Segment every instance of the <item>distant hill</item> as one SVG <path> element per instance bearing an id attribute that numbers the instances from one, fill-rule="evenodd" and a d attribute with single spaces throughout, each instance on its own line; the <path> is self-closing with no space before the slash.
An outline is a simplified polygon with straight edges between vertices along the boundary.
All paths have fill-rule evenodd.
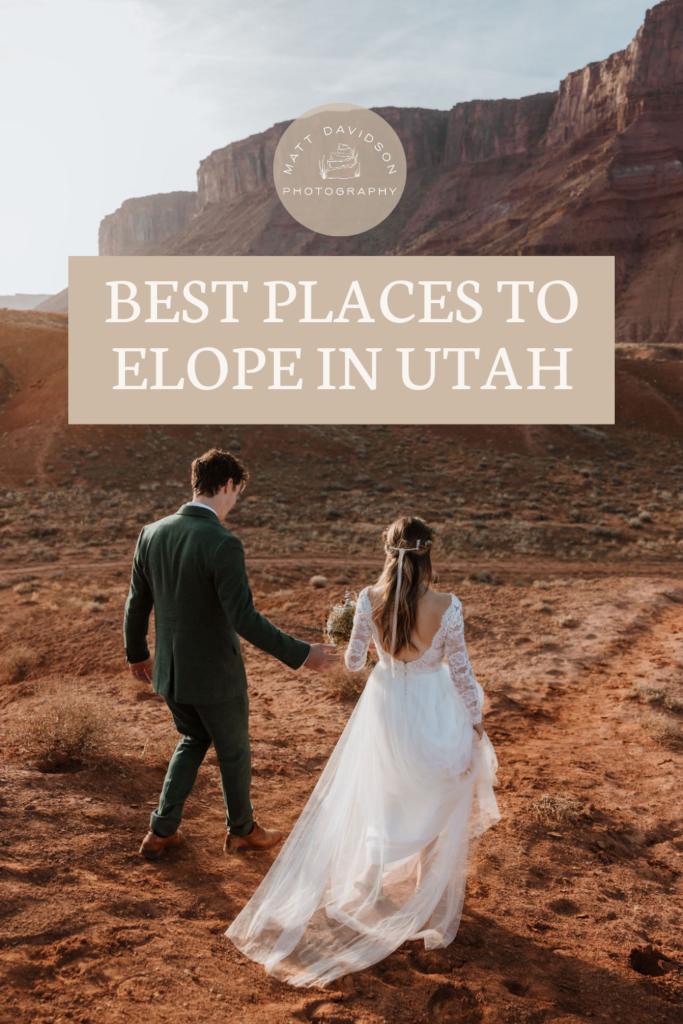
<path id="1" fill-rule="evenodd" d="M 34 308 L 40 311 L 45 312 L 68 313 L 68 288 L 64 289 L 55 295 L 45 297 L 45 301 L 42 302 Z"/>
<path id="2" fill-rule="evenodd" d="M 0 308 L 16 310 L 31 310 L 36 308 L 47 299 L 52 297 L 48 294 L 36 294 L 18 293 L 14 295 L 0 295 Z"/>

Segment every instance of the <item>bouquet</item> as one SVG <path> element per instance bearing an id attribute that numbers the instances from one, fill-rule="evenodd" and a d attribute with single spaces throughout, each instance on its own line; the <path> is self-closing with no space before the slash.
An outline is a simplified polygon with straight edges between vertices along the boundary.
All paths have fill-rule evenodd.
<path id="1" fill-rule="evenodd" d="M 326 632 L 331 642 L 342 647 L 348 646 L 351 634 L 355 612 L 357 595 L 346 592 L 343 602 L 336 604 L 329 609 L 326 625 Z"/>

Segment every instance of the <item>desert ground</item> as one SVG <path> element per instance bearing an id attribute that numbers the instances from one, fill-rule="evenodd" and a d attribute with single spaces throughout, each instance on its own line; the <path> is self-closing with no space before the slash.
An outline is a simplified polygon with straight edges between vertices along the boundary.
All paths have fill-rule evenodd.
<path id="1" fill-rule="evenodd" d="M 2 1021 L 16 1022 L 213 1021 L 236 1019 L 250 1024 L 436 1022 L 508 1024 L 679 1022 L 683 1000 L 683 938 L 680 927 L 683 820 L 680 797 L 683 729 L 683 362 L 644 351 L 618 361 L 616 426 L 457 428 L 403 427 L 197 428 L 69 427 L 66 422 L 66 318 L 55 314 L 0 313 L 0 832 Z M 485 728 L 498 753 L 500 822 L 480 840 L 458 934 L 449 948 L 430 952 L 409 942 L 384 961 L 323 990 L 289 989 L 237 952 L 223 933 L 258 885 L 277 851 L 234 859 L 223 856 L 224 818 L 216 759 L 210 752 L 186 809 L 182 845 L 155 863 L 137 854 L 176 738 L 165 703 L 125 672 L 121 625 L 135 539 L 142 524 L 174 511 L 187 499 L 190 458 L 216 443 L 243 456 L 253 475 L 228 524 L 245 542 L 255 604 L 280 627 L 309 641 L 321 639 L 329 605 L 375 579 L 383 562 L 379 533 L 398 513 L 422 514 L 438 532 L 433 554 L 439 589 L 455 591 L 463 602 L 467 644 L 474 671 L 486 691 Z M 245 644 L 252 716 L 254 799 L 258 821 L 290 831 L 363 688 L 363 675 L 294 672 Z"/>

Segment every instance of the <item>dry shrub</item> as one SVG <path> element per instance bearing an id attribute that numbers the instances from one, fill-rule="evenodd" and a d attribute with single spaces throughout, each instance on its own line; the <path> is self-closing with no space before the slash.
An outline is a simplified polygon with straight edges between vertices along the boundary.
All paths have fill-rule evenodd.
<path id="1" fill-rule="evenodd" d="M 683 699 L 671 693 L 665 687 L 643 683 L 636 683 L 633 688 L 626 693 L 626 697 L 632 699 L 638 699 L 641 703 L 654 704 L 660 704 L 670 710 L 676 712 L 683 712 Z"/>
<path id="2" fill-rule="evenodd" d="M 182 737 L 175 729 L 168 727 L 156 735 L 148 737 L 139 755 L 141 759 L 163 767 L 167 766 L 176 748 Z"/>
<path id="3" fill-rule="evenodd" d="M 58 560 L 59 556 L 58 554 L 50 549 L 43 546 L 39 546 L 34 548 L 33 547 L 31 554 L 34 560 L 44 562 L 53 562 Z"/>
<path id="4" fill-rule="evenodd" d="M 554 618 L 554 623 L 563 628 L 570 628 L 570 629 L 578 627 L 579 623 L 579 619 L 575 616 L 571 614 L 563 614 Z"/>
<path id="5" fill-rule="evenodd" d="M 636 683 L 631 690 L 627 692 L 626 696 L 631 699 L 636 699 L 644 703 L 660 703 L 668 692 L 664 688 L 644 683 Z"/>
<path id="6" fill-rule="evenodd" d="M 546 603 L 542 601 L 538 601 L 531 605 L 531 609 L 537 613 L 552 614 L 553 610 L 551 606 Z"/>
<path id="7" fill-rule="evenodd" d="M 334 698 L 339 701 L 357 701 L 363 691 L 368 675 L 368 671 L 351 671 L 342 664 L 337 664 L 326 673 L 326 687 Z"/>
<path id="8" fill-rule="evenodd" d="M 80 589 L 86 603 L 92 602 L 98 604 L 108 603 L 110 597 L 109 593 L 102 588 L 94 585 L 90 585 Z"/>
<path id="9" fill-rule="evenodd" d="M 499 676 L 487 676 L 478 680 L 486 693 L 494 693 L 503 692 L 508 689 L 508 681 Z"/>
<path id="10" fill-rule="evenodd" d="M 668 692 L 663 699 L 662 703 L 670 710 L 681 713 L 683 710 L 683 699 Z"/>
<path id="11" fill-rule="evenodd" d="M 68 605 L 73 608 L 86 614 L 99 613 L 103 611 L 102 602 L 85 598 L 72 596 L 68 600 Z"/>
<path id="12" fill-rule="evenodd" d="M 565 795 L 553 795 L 545 793 L 531 804 L 535 819 L 545 824 L 575 824 L 579 821 L 581 812 L 578 804 L 573 798 Z"/>
<path id="13" fill-rule="evenodd" d="M 494 585 L 496 581 L 490 571 L 486 570 L 482 570 L 478 571 L 469 572 L 465 577 L 465 581 L 482 583 Z"/>
<path id="14" fill-rule="evenodd" d="M 532 647 L 537 650 L 548 650 L 553 649 L 559 646 L 557 637 L 551 634 L 543 634 L 533 638 L 532 643 Z"/>
<path id="15" fill-rule="evenodd" d="M 43 704 L 29 711 L 13 737 L 24 753 L 50 761 L 56 753 L 60 760 L 73 759 L 86 764 L 103 764 L 111 762 L 120 748 L 120 735 L 116 724 L 117 710 L 113 702 L 92 691 L 82 688 L 74 681 L 62 678 L 55 681 L 45 694 Z"/>
<path id="16" fill-rule="evenodd" d="M 309 582 L 312 587 L 316 589 L 321 589 L 327 586 L 327 577 L 320 575 L 314 575 Z"/>
<path id="17" fill-rule="evenodd" d="M 83 611 L 87 613 L 98 613 L 102 611 L 101 603 L 93 600 L 94 601 L 89 601 L 81 602 L 80 606 Z"/>
<path id="18" fill-rule="evenodd" d="M 3 682 L 12 683 L 22 681 L 29 678 L 34 669 L 41 663 L 42 658 L 37 652 L 23 645 L 16 645 L 9 648 L 0 659 L 0 678 Z"/>
<path id="19" fill-rule="evenodd" d="M 652 739 L 659 744 L 679 744 L 683 739 L 683 731 L 678 723 L 673 719 L 664 714 L 653 712 L 643 716 L 640 716 L 637 720 L 645 729 Z"/>

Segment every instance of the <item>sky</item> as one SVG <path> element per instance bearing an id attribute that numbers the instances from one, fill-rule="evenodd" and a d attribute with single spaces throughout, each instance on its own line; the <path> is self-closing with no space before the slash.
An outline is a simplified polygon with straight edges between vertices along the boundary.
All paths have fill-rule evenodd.
<path id="1" fill-rule="evenodd" d="M 341 4 L 291 0 L 0 0 L 0 139 L 0 294 L 57 292 L 67 285 L 68 255 L 96 255 L 99 221 L 128 198 L 176 190 L 195 190 L 198 162 L 214 150 L 324 103 L 343 100 L 369 107 L 389 105 L 449 109 L 460 100 L 517 97 L 556 89 L 563 76 L 628 45 L 644 18 L 647 3 L 637 0 L 477 0 L 346 0 Z"/>

